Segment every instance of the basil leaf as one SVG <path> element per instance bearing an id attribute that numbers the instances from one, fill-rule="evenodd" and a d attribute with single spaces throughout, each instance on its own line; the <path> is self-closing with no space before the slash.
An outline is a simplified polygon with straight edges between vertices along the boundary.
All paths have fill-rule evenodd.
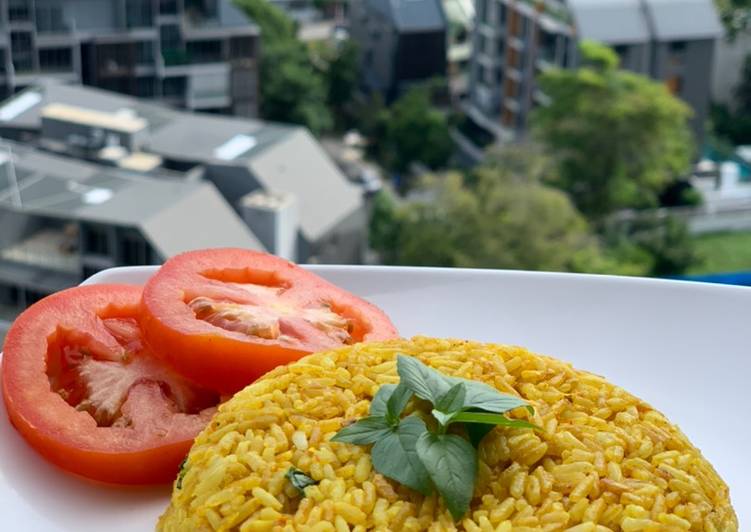
<path id="1" fill-rule="evenodd" d="M 397 355 L 397 369 L 400 379 L 400 384 L 403 384 L 412 390 L 417 397 L 430 401 L 435 405 L 440 397 L 447 393 L 454 383 L 450 383 L 444 375 L 437 371 L 427 366 L 415 358 L 403 355 Z"/>
<path id="2" fill-rule="evenodd" d="M 440 411 L 434 408 L 431 413 L 432 413 L 433 417 L 438 421 L 441 426 L 446 427 L 451 423 L 456 412 L 449 413 L 445 413 Z"/>
<path id="3" fill-rule="evenodd" d="M 454 415 L 452 419 L 453 422 L 475 423 L 506 426 L 520 428 L 527 428 L 541 430 L 541 428 L 524 420 L 510 419 L 502 415 L 483 412 L 461 412 Z"/>
<path id="4" fill-rule="evenodd" d="M 393 424 L 398 422 L 403 410 L 408 402 L 413 397 L 413 392 L 406 386 L 400 383 L 393 391 L 387 402 L 387 419 Z"/>
<path id="5" fill-rule="evenodd" d="M 426 432 L 418 440 L 416 445 L 417 453 L 435 486 L 455 520 L 459 519 L 467 512 L 473 495 L 477 470 L 477 456 L 474 448 L 466 440 L 459 436 L 451 434 L 438 435 Z"/>
<path id="6" fill-rule="evenodd" d="M 491 412 L 502 413 L 524 405 L 532 414 L 534 410 L 529 403 L 518 397 L 508 394 L 503 393 L 484 383 L 456 377 L 444 377 L 453 385 L 459 383 L 463 383 L 465 387 L 464 409 L 468 409 L 475 408 Z"/>
<path id="7" fill-rule="evenodd" d="M 473 447 L 476 449 L 480 446 L 479 445 L 486 435 L 492 431 L 495 425 L 475 423 L 467 423 L 465 426 L 468 438 Z"/>
<path id="8" fill-rule="evenodd" d="M 384 437 L 392 431 L 385 418 L 381 416 L 371 416 L 359 420 L 355 423 L 341 429 L 336 434 L 330 441 L 335 442 L 350 443 L 362 445 L 374 443 Z"/>
<path id="9" fill-rule="evenodd" d="M 416 443 L 420 436 L 426 433 L 427 429 L 423 421 L 418 416 L 410 416 L 401 421 L 398 427 L 376 442 L 371 451 L 371 458 L 375 471 L 425 495 L 429 495 L 432 490 L 429 476 L 416 451 Z"/>
<path id="10" fill-rule="evenodd" d="M 304 496 L 305 494 L 304 489 L 309 486 L 317 484 L 317 482 L 307 475 L 300 470 L 291 466 L 285 474 L 285 476 L 294 487 Z"/>
<path id="11" fill-rule="evenodd" d="M 378 390 L 371 403 L 369 412 L 371 416 L 386 416 L 387 412 L 387 402 L 393 392 L 398 386 L 394 384 L 383 384 Z"/>
<path id="12" fill-rule="evenodd" d="M 435 404 L 435 409 L 443 413 L 451 413 L 459 411 L 464 408 L 466 392 L 466 388 L 464 383 L 459 382 L 442 395 Z"/>

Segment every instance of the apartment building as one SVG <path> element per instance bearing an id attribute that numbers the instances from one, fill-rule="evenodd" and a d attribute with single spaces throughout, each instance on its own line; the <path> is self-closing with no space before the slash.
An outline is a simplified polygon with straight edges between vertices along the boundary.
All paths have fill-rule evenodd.
<path id="1" fill-rule="evenodd" d="M 445 78 L 447 73 L 447 23 L 441 0 L 361 0 L 350 4 L 349 24 L 351 38 L 358 44 L 360 52 L 361 84 L 367 92 L 381 92 L 389 102 L 397 97 L 412 84 L 435 78 Z"/>
<path id="2" fill-rule="evenodd" d="M 265 248 L 210 182 L 185 179 L 180 175 L 164 171 L 147 177 L 131 171 L 95 164 L 57 155 L 23 144 L 2 140 L 0 144 L 0 287 L 0 346 L 4 330 L 19 312 L 47 294 L 76 285 L 97 271 L 116 266 L 156 264 L 180 252 L 201 247 L 237 246 L 261 250 Z"/>
<path id="3" fill-rule="evenodd" d="M 623 67 L 664 82 L 672 92 L 691 106 L 694 112 L 692 126 L 697 138 L 701 142 L 709 105 L 714 46 L 722 31 L 712 0 L 542 0 L 535 2 L 523 0 L 477 0 L 477 7 L 470 86 L 470 100 L 466 109 L 472 120 L 500 140 L 509 140 L 525 134 L 530 111 L 547 100 L 537 85 L 537 76 L 551 66 L 567 68 L 576 67 L 579 61 L 577 49 L 578 42 L 583 39 L 593 39 L 613 47 L 619 56 Z"/>
<path id="4" fill-rule="evenodd" d="M 367 240 L 367 219 L 362 189 L 348 180 L 305 127 L 211 114 L 183 112 L 161 105 L 97 89 L 47 80 L 26 89 L 0 105 L 0 136 L 73 158 L 113 167 L 158 179 L 167 171 L 186 181 L 205 181 L 213 184 L 236 213 L 267 250 L 298 262 L 361 263 Z"/>
<path id="5" fill-rule="evenodd" d="M 78 82 L 137 97 L 154 99 L 192 110 L 227 112 L 242 116 L 256 116 L 258 104 L 258 71 L 259 31 L 230 0 L 0 0 L 0 96 L 7 96 L 31 84 L 40 76 L 54 77 L 65 81 Z"/>

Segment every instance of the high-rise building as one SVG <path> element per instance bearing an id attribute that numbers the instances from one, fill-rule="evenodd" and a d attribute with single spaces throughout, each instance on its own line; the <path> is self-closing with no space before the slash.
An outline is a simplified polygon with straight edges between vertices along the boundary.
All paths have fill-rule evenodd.
<path id="1" fill-rule="evenodd" d="M 40 75 L 78 82 L 138 97 L 155 99 L 193 110 L 220 111 L 245 116 L 255 116 L 257 111 L 259 30 L 230 0 L 5 0 L 0 3 L 0 96 L 5 96 L 29 85 Z"/>
<path id="2" fill-rule="evenodd" d="M 546 95 L 539 90 L 537 76 L 551 66 L 576 67 L 579 61 L 577 44 L 580 40 L 591 39 L 610 45 L 620 57 L 622 67 L 663 81 L 673 93 L 690 105 L 694 112 L 692 123 L 697 139 L 701 140 L 709 103 L 713 55 L 716 40 L 721 34 L 721 27 L 712 0 L 541 0 L 534 2 L 522 0 L 477 0 L 470 97 L 467 110 L 472 120 L 502 140 L 509 140 L 525 133 L 529 114 L 533 107 L 546 102 Z"/>

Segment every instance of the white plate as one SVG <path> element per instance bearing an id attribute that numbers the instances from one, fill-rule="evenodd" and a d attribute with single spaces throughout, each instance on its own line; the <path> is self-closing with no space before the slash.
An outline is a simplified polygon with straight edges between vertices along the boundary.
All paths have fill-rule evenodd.
<path id="1" fill-rule="evenodd" d="M 731 487 L 731 496 L 742 523 L 751 528 L 751 451 L 751 401 L 748 388 L 751 376 L 751 289 L 689 282 L 546 273 L 401 268 L 316 266 L 311 269 L 339 285 L 370 300 L 387 312 L 404 335 L 424 334 L 518 344 L 574 363 L 577 367 L 599 373 L 654 405 L 680 426 L 709 459 Z M 88 483 L 62 473 L 35 455 L 12 429 L 4 412 L 0 412 L 0 513 L 3 522 L 19 530 L 131 531 L 151 530 L 168 500 L 167 488 L 122 490 Z M 151 267 L 113 269 L 97 274 L 86 283 L 122 282 L 141 285 L 155 269 Z"/>

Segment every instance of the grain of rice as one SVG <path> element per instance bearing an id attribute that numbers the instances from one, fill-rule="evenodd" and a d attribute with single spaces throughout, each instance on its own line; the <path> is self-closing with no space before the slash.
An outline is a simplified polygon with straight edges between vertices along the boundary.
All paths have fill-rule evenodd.
<path id="1" fill-rule="evenodd" d="M 569 365 L 516 347 L 426 338 L 361 345 L 309 356 L 297 363 L 276 369 L 220 407 L 215 419 L 197 439 L 190 453 L 180 490 L 175 484 L 170 505 L 157 526 L 165 532 L 199 530 L 362 532 L 373 529 L 405 532 L 458 530 L 488 532 L 560 531 L 576 532 L 704 530 L 708 532 L 731 532 L 739 529 L 725 483 L 687 438 L 658 411 L 598 376 L 572 369 Z M 522 396 L 536 407 L 532 421 L 545 428 L 544 432 L 496 427 L 480 445 L 478 483 L 469 513 L 455 523 L 437 495 L 425 497 L 385 478 L 373 469 L 368 448 L 328 441 L 342 426 L 368 414 L 370 401 L 381 384 L 398 382 L 395 361 L 397 352 L 415 356 L 445 374 L 484 381 L 502 391 Z M 307 488 L 303 498 L 283 476 L 290 467 L 296 467 L 319 483 Z M 414 400 L 406 409 L 410 411 L 420 407 Z M 522 408 L 514 416 L 528 416 Z"/>

